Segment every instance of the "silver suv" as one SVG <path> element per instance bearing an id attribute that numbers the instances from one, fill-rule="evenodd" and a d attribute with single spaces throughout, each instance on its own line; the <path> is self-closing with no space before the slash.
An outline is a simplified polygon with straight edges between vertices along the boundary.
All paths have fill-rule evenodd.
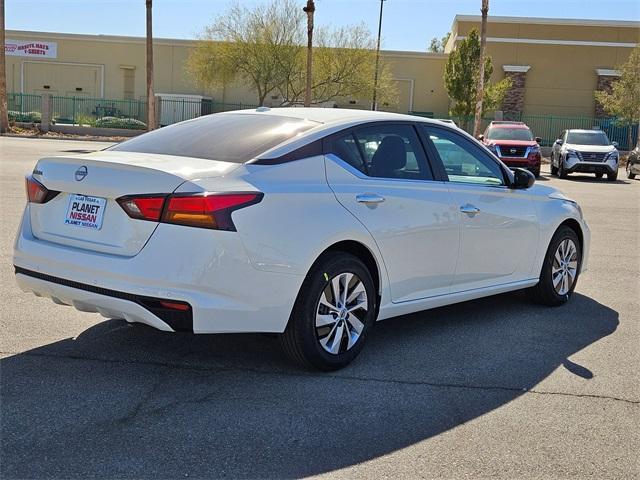
<path id="1" fill-rule="evenodd" d="M 611 142 L 605 133 L 600 130 L 591 130 L 571 129 L 562 132 L 552 146 L 551 159 L 551 173 L 565 179 L 568 174 L 573 172 L 592 173 L 599 179 L 606 173 L 609 181 L 617 180 L 619 156 L 616 142 Z"/>

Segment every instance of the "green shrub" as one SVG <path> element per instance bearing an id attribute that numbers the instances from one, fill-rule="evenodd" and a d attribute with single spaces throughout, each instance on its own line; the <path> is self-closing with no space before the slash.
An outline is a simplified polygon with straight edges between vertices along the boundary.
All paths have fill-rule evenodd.
<path id="1" fill-rule="evenodd" d="M 93 116 L 85 114 L 77 114 L 74 122 L 81 126 L 91 126 L 91 127 L 95 126 L 96 120 Z"/>
<path id="2" fill-rule="evenodd" d="M 34 123 L 41 123 L 41 112 L 29 112 L 9 111 L 8 114 L 9 121 L 15 122 Z"/>
<path id="3" fill-rule="evenodd" d="M 133 118 L 123 118 L 111 117 L 107 116 L 96 120 L 94 124 L 95 127 L 108 128 L 136 129 L 143 130 L 147 128 L 147 125 L 143 122 Z"/>

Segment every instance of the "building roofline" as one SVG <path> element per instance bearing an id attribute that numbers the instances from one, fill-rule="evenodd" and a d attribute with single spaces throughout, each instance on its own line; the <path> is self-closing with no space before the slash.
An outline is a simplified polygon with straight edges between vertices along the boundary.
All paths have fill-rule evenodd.
<path id="1" fill-rule="evenodd" d="M 134 36 L 111 35 L 72 33 L 19 30 L 6 30 L 6 38 L 10 38 L 13 36 L 21 36 L 44 37 L 61 40 L 67 39 L 72 40 L 79 40 L 84 39 L 99 42 L 124 43 L 146 43 L 146 37 Z M 397 57 L 420 58 L 430 57 L 435 58 L 446 58 L 448 54 L 422 51 L 388 50 L 383 49 L 381 54 Z M 197 43 L 200 39 L 179 39 L 159 37 L 154 37 L 154 44 L 159 45 L 180 45 L 191 46 Z"/>
<path id="2" fill-rule="evenodd" d="M 513 23 L 520 24 L 524 23 L 529 24 L 559 25 L 570 26 L 589 26 L 612 27 L 640 28 L 640 21 L 618 20 L 605 20 L 583 19 L 531 17 L 492 16 L 488 15 L 488 23 Z M 464 15 L 456 14 L 452 24 L 452 31 L 455 24 L 459 22 L 481 22 L 481 15 Z"/>

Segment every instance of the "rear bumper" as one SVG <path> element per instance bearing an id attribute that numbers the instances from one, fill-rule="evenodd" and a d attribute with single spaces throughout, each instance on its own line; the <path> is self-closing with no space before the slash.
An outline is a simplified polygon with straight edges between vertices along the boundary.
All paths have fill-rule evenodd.
<path id="1" fill-rule="evenodd" d="M 73 306 L 82 311 L 98 312 L 109 318 L 122 318 L 132 322 L 141 322 L 165 331 L 190 330 L 197 333 L 266 332 L 283 332 L 304 277 L 300 275 L 269 272 L 255 269 L 249 260 L 237 233 L 161 224 L 141 252 L 132 258 L 88 251 L 40 240 L 32 235 L 27 206 L 15 244 L 13 263 L 17 267 L 16 279 L 21 289 L 43 296 L 52 298 L 55 302 Z M 176 321 L 157 309 L 159 300 L 170 300 L 187 303 L 191 308 L 191 320 Z"/>

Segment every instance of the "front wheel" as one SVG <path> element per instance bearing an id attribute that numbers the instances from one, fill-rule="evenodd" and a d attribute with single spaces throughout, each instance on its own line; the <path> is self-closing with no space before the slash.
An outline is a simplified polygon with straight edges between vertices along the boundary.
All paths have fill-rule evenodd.
<path id="1" fill-rule="evenodd" d="M 566 179 L 568 175 L 564 167 L 564 162 L 562 158 L 560 158 L 559 161 L 558 173 L 558 177 L 562 179 Z"/>
<path id="2" fill-rule="evenodd" d="M 600 173 L 595 173 L 595 177 L 598 179 L 601 179 L 603 177 L 603 173 L 599 172 Z"/>
<path id="3" fill-rule="evenodd" d="M 626 170 L 627 178 L 630 179 L 635 179 L 636 174 L 632 172 L 631 162 L 627 161 Z"/>
<path id="4" fill-rule="evenodd" d="M 618 173 L 617 169 L 616 171 L 612 173 L 608 173 L 607 176 L 607 180 L 610 181 L 616 181 L 617 179 Z"/>
<path id="5" fill-rule="evenodd" d="M 553 236 L 546 253 L 538 284 L 530 289 L 531 296 L 535 302 L 551 306 L 558 306 L 567 302 L 571 296 L 576 285 L 580 270 L 581 260 L 581 250 L 579 238 L 574 230 L 567 226 L 561 226 Z"/>
<path id="6" fill-rule="evenodd" d="M 355 359 L 363 347 L 367 334 L 375 322 L 377 306 L 377 296 L 371 274 L 363 262 L 351 254 L 340 252 L 332 252 L 324 255 L 314 265 L 304 281 L 295 304 L 285 332 L 281 335 L 281 343 L 288 356 L 301 366 L 323 370 L 335 370 L 345 366 Z"/>

